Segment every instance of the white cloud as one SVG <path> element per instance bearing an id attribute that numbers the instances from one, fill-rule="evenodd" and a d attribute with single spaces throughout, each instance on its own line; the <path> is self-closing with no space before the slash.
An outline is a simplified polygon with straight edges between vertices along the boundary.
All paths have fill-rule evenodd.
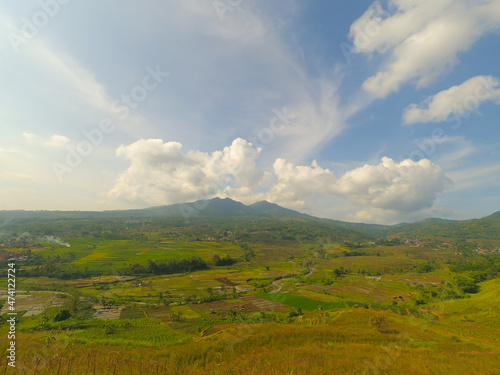
<path id="1" fill-rule="evenodd" d="M 271 201 L 295 208 L 300 208 L 305 206 L 305 200 L 313 195 L 320 194 L 327 194 L 331 192 L 336 180 L 334 173 L 330 170 L 321 168 L 315 160 L 310 166 L 295 166 L 291 163 L 287 163 L 286 160 L 279 158 L 274 162 L 273 169 L 278 181 L 270 190 L 267 197 Z"/>
<path id="2" fill-rule="evenodd" d="M 436 199 L 437 194 L 450 187 L 452 183 L 444 174 L 441 168 L 426 159 L 415 162 L 409 159 L 397 162 L 385 156 L 379 165 L 365 165 L 347 172 L 338 179 L 332 170 L 321 168 L 315 160 L 310 166 L 297 166 L 279 157 L 273 166 L 274 176 L 264 173 L 256 164 L 260 151 L 243 139 L 238 138 L 234 140 L 230 146 L 210 154 L 197 151 L 181 152 L 182 145 L 177 142 L 164 142 L 158 139 L 141 140 L 127 146 L 120 146 L 117 151 L 117 155 L 125 157 L 131 161 L 131 165 L 118 179 L 114 187 L 107 195 L 132 202 L 155 204 L 175 203 L 218 196 L 227 196 L 249 203 L 264 199 L 293 208 L 303 208 L 309 199 L 316 197 L 343 197 L 359 206 L 401 213 L 410 213 L 431 207 Z"/>
<path id="3" fill-rule="evenodd" d="M 60 135 L 54 134 L 44 143 L 47 145 L 57 147 L 65 147 L 70 145 L 71 143 L 70 139 L 64 136 Z"/>
<path id="4" fill-rule="evenodd" d="M 402 163 L 395 163 L 395 170 L 379 164 L 380 157 L 363 167 L 357 164 L 341 169 L 336 166 L 303 165 L 311 156 L 331 154 L 320 147 L 345 129 L 348 117 L 363 108 L 374 98 L 365 92 L 349 92 L 350 82 L 341 85 L 341 72 L 349 79 L 361 72 L 335 69 L 326 59 L 330 53 L 322 48 L 321 33 L 303 33 L 299 4 L 291 1 L 286 7 L 266 3 L 242 2 L 220 19 L 211 2 L 169 0 L 138 5 L 128 0 L 120 8 L 95 1 L 91 7 L 79 4 L 66 8 L 59 19 L 43 30 L 17 55 L 7 53 L 2 62 L 2 92 L 6 100 L 0 110 L 6 130 L 3 140 L 2 163 L 10 168 L 6 178 L 18 178 L 16 171 L 22 169 L 48 184 L 40 188 L 39 201 L 49 208 L 43 192 L 53 191 L 53 207 L 100 209 L 101 191 L 109 192 L 109 208 L 137 206 L 163 204 L 216 196 L 228 196 L 246 203 L 264 199 L 331 217 L 364 210 L 373 218 L 388 217 L 431 205 L 447 181 L 438 171 L 439 167 L 410 165 L 411 173 L 401 175 Z M 465 50 L 482 35 L 498 26 L 498 1 L 433 1 L 400 0 L 389 2 L 398 10 L 388 17 L 378 2 L 354 24 L 351 32 L 358 53 L 379 55 L 386 63 L 378 69 L 384 75 L 364 85 L 383 97 L 409 80 L 423 85 L 456 61 L 457 51 Z M 111 104 L 141 82 L 145 67 L 158 65 L 172 73 L 166 84 L 161 86 L 124 121 L 115 121 L 117 130 L 59 186 L 50 165 L 54 161 L 65 161 L 68 147 L 74 149 L 83 138 L 80 130 L 96 126 L 102 117 L 118 117 Z M 281 131 L 274 132 L 272 142 L 262 142 L 257 134 L 270 127 L 274 109 L 285 107 L 295 116 Z M 31 10 L 14 12 L 10 6 L 1 6 L 7 10 L 1 14 L 4 34 L 22 27 L 22 17 L 30 16 Z M 359 119 L 354 119 L 351 135 L 330 155 L 340 155 L 358 134 L 374 137 L 373 148 L 380 139 L 375 133 L 365 133 Z M 20 140 L 16 129 L 26 130 L 22 158 L 6 149 Z M 472 146 L 459 150 L 447 154 L 449 162 L 475 151 Z M 157 141 L 148 138 L 171 139 L 172 133 L 181 143 Z M 82 29 L 79 19 L 88 19 L 92 28 Z M 225 148 L 237 137 L 249 139 L 253 146 L 241 140 Z M 8 40 L 4 38 L 0 45 L 12 53 Z M 395 134 L 386 142 L 401 144 Z M 379 171 L 385 171 L 390 176 L 380 180 Z M 364 156 L 370 150 L 360 150 L 360 159 L 367 160 Z M 115 158 L 115 149 L 125 143 L 118 152 L 122 158 Z M 77 187 L 83 190 L 79 196 L 72 193 Z M 34 154 L 33 160 L 26 160 L 28 151 Z M 264 173 L 256 163 L 270 169 Z M 442 158 L 432 158 L 443 167 Z M 311 210 L 315 206 L 326 211 Z"/>
<path id="5" fill-rule="evenodd" d="M 480 104 L 485 101 L 493 101 L 500 105 L 500 95 L 499 80 L 491 76 L 476 76 L 466 81 L 460 85 L 454 86 L 427 98 L 421 105 L 413 104 L 406 108 L 403 114 L 403 119 L 405 124 L 411 124 L 419 122 L 425 123 L 430 122 L 440 122 L 444 121 L 451 115 L 455 115 L 461 117 L 466 116 L 468 112 L 476 111 Z"/>
<path id="6" fill-rule="evenodd" d="M 182 144 L 178 142 L 164 142 L 160 139 L 142 139 L 128 146 L 121 145 L 117 150 L 117 155 L 122 156 L 130 160 L 131 164 L 127 170 L 119 176 L 114 187 L 107 194 L 111 197 L 123 199 L 130 202 L 138 202 L 152 204 L 162 204 L 177 203 L 220 196 L 224 196 L 224 189 L 229 185 L 236 187 L 244 186 L 249 187 L 255 186 L 263 177 L 264 173 L 256 164 L 256 160 L 261 150 L 244 140 L 239 138 L 234 140 L 230 146 L 226 147 L 221 151 L 215 151 L 210 154 L 198 151 L 182 152 Z"/>
<path id="7" fill-rule="evenodd" d="M 346 172 L 342 177 L 337 178 L 332 171 L 322 168 L 314 161 L 311 166 L 295 166 L 281 159 L 277 160 L 274 166 L 274 170 L 279 182 L 271 188 L 269 195 L 270 199 L 289 206 L 291 204 L 296 207 L 300 207 L 304 205 L 307 198 L 313 195 L 323 194 L 331 196 L 341 196 L 346 198 L 357 205 L 402 213 L 408 213 L 432 206 L 438 194 L 451 186 L 451 181 L 444 174 L 441 168 L 427 159 L 416 162 L 408 159 L 398 163 L 387 157 L 383 157 L 381 163 L 377 165 L 366 165 Z"/>
<path id="8" fill-rule="evenodd" d="M 163 99 L 156 110 L 162 114 L 155 137 L 175 132 L 178 139 L 194 148 L 202 148 L 209 140 L 218 148 L 222 147 L 220 140 L 226 142 L 238 137 L 242 137 L 262 146 L 266 156 L 273 160 L 282 155 L 297 160 L 308 155 L 343 130 L 345 116 L 338 104 L 339 73 L 333 68 L 318 74 L 311 80 L 308 64 L 288 42 L 291 31 L 288 26 L 298 11 L 293 3 L 286 7 L 248 2 L 219 2 L 227 5 L 228 9 L 221 21 L 212 1 L 171 1 L 144 5 L 148 18 L 140 18 L 133 26 L 134 35 L 144 38 L 144 45 L 150 43 L 151 37 L 144 35 L 151 23 L 163 31 L 157 37 L 169 50 L 163 56 L 172 72 L 171 82 L 160 89 Z M 282 109 L 285 105 L 296 117 L 281 131 L 272 133 L 272 147 L 267 147 L 270 142 L 268 135 L 269 122 L 274 117 L 273 109 Z M 189 137 L 193 131 L 200 133 L 201 137 Z"/>
<path id="9" fill-rule="evenodd" d="M 381 3 L 377 1 L 357 20 L 351 26 L 350 35 L 354 43 L 355 51 L 359 53 L 371 54 L 375 52 L 388 54 L 386 65 L 382 70 L 367 79 L 363 84 L 363 88 L 376 97 L 382 98 L 399 89 L 401 85 L 408 81 L 415 81 L 418 87 L 425 86 L 457 61 L 457 53 L 468 50 L 483 34 L 500 28 L 500 2 L 491 0 L 472 1 L 462 0 L 436 0 L 431 3 L 417 0 L 394 0 L 390 2 L 392 12 L 384 12 Z"/>
<path id="10" fill-rule="evenodd" d="M 403 42 L 406 38 L 422 29 L 426 23 L 451 5 L 452 0 L 437 0 L 430 3 L 426 3 L 414 1 L 392 1 L 389 8 L 384 8 L 380 1 L 375 1 L 360 18 L 355 21 L 351 26 L 349 35 L 353 39 L 355 52 L 362 53 L 385 52 L 391 49 L 395 46 Z"/>
<path id="11" fill-rule="evenodd" d="M 451 137 L 447 136 L 442 138 L 433 140 L 437 146 L 444 148 L 443 153 L 436 158 L 437 163 L 445 169 L 455 168 L 465 162 L 465 158 L 477 152 L 479 149 L 473 145 L 472 141 L 466 139 L 462 136 L 453 136 Z"/>
<path id="12" fill-rule="evenodd" d="M 441 168 L 427 159 L 423 159 L 417 162 L 407 159 L 398 163 L 387 157 L 383 157 L 381 163 L 377 165 L 366 165 L 348 172 L 339 179 L 337 191 L 359 205 L 390 210 L 402 213 L 407 213 L 431 207 L 436 199 L 437 195 L 452 186 L 451 180 L 447 178 Z"/>
<path id="13" fill-rule="evenodd" d="M 31 144 L 65 148 L 68 147 L 74 147 L 70 139 L 65 136 L 57 134 L 53 134 L 53 135 L 47 138 L 42 137 L 32 133 L 23 132 L 22 135 L 27 143 Z"/>
<path id="14" fill-rule="evenodd" d="M 300 160 L 304 159 L 313 151 L 325 144 L 344 130 L 345 126 L 345 121 L 348 116 L 347 111 L 339 106 L 338 83 L 333 83 L 323 79 L 319 84 L 316 95 L 306 94 L 304 99 L 290 109 L 292 117 L 289 124 L 285 126 L 282 131 L 275 135 L 282 137 L 287 141 L 286 146 L 280 148 L 281 155 L 286 154 L 287 159 Z"/>
<path id="15" fill-rule="evenodd" d="M 55 20 L 15 54 L 6 37 L 0 44 L 7 54 L 2 65 L 2 91 L 7 100 L 0 109 L 3 123 L 11 123 L 27 132 L 26 141 L 41 147 L 29 147 L 35 158 L 64 163 L 67 147 L 74 149 L 84 139 L 80 131 L 96 126 L 104 116 L 112 119 L 117 128 L 74 172 L 66 175 L 70 180 L 86 174 L 88 178 L 87 186 L 109 189 L 97 173 L 101 168 L 123 168 L 123 160 L 117 160 L 110 155 L 122 143 L 127 145 L 140 138 L 167 138 L 172 135 L 190 149 L 222 151 L 235 138 L 242 137 L 261 147 L 265 154 L 261 156 L 271 163 L 279 156 L 294 162 L 300 162 L 343 130 L 345 115 L 338 104 L 339 73 L 332 68 L 315 73 L 312 80 L 309 64 L 290 41 L 294 17 L 299 14 L 297 4 L 281 6 L 243 2 L 220 18 L 211 1 L 187 0 L 156 2 L 138 5 L 128 0 L 120 9 L 95 0 L 92 7 L 77 5 L 65 8 L 60 20 Z M 132 88 L 141 84 L 145 67 L 159 65 L 172 75 L 124 120 L 117 112 L 114 100 L 130 94 Z M 231 194 L 244 200 L 255 195 L 243 187 L 256 177 L 239 165 L 241 172 L 234 170 L 238 151 L 236 146 L 217 163 L 223 164 L 235 184 L 223 186 L 219 194 Z M 10 5 L 2 8 L 0 31 L 19 32 L 23 25 L 22 17 L 28 17 L 33 13 L 17 12 Z M 287 107 L 296 116 L 280 131 L 273 131 L 272 140 L 259 138 L 260 133 L 268 131 L 276 109 Z M 92 28 L 83 30 L 77 21 L 83 18 L 91 20 Z M 130 199 L 135 195 L 149 202 L 145 195 L 134 190 Z M 65 139 L 54 137 L 63 134 L 73 140 L 69 145 Z M 64 190 L 67 185 L 54 185 L 56 191 Z M 158 203 L 166 200 L 153 194 Z M 6 143 L 18 140 L 12 135 Z M 34 174 L 42 174 L 42 169 L 35 169 Z M 119 195 L 125 197 L 124 189 Z"/>
<path id="16" fill-rule="evenodd" d="M 17 35 L 18 40 L 25 40 L 17 47 L 11 40 L 10 45 L 3 46 L 9 53 L 19 49 L 16 53 L 18 60 L 15 62 L 23 64 L 29 61 L 29 71 L 25 74 L 30 74 L 32 69 L 35 73 L 40 74 L 40 67 L 43 71 L 43 74 L 52 76 L 54 87 L 61 83 L 66 90 L 63 95 L 55 89 L 54 94 L 62 98 L 70 96 L 74 100 L 78 100 L 80 104 L 85 103 L 89 105 L 94 109 L 101 110 L 106 113 L 112 114 L 111 110 L 113 99 L 107 94 L 105 86 L 97 81 L 95 75 L 68 54 L 64 53 L 61 48 L 50 44 L 47 40 L 37 35 L 30 37 L 25 37 L 25 32 L 15 25 L 17 24 L 9 15 L 4 13 L 0 17 L 2 24 L 0 28 L 8 34 L 9 38 L 13 35 Z M 45 87 L 46 90 L 53 89 L 53 87 Z"/>
<path id="17" fill-rule="evenodd" d="M 32 143 L 36 142 L 39 138 L 38 136 L 32 133 L 24 132 L 23 131 L 22 135 L 27 142 Z"/>
<path id="18" fill-rule="evenodd" d="M 455 219 L 460 216 L 467 218 L 472 217 L 469 215 L 465 215 L 452 208 L 446 207 L 442 207 L 437 201 L 430 207 L 408 213 L 403 213 L 393 210 L 386 210 L 378 208 L 370 207 L 345 216 L 345 220 L 355 222 L 385 224 L 385 225 L 396 224 L 404 222 L 414 222 L 431 217 L 449 217 Z"/>
<path id="19" fill-rule="evenodd" d="M 480 188 L 491 187 L 500 185 L 500 165 L 496 162 L 495 164 L 485 165 L 480 167 L 466 168 L 449 172 L 449 175 L 455 183 L 453 191 L 457 191 Z"/>

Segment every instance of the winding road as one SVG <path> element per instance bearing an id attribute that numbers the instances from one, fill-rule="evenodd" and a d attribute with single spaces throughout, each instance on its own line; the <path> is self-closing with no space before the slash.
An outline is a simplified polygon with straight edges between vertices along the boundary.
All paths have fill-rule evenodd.
<path id="1" fill-rule="evenodd" d="M 271 294 L 278 293 L 283 287 L 283 283 L 278 283 L 275 279 L 272 283 L 272 284 L 276 289 L 270 292 Z M 303 276 L 306 277 L 306 278 L 312 275 L 316 270 L 315 268 L 310 268 L 308 273 Z"/>

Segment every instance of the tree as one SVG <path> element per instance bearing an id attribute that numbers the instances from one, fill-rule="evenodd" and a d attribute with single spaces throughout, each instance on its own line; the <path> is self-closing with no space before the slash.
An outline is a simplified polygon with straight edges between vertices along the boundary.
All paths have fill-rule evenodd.
<path id="1" fill-rule="evenodd" d="M 147 262 L 147 271 L 152 274 L 157 274 L 158 272 L 158 267 L 155 262 L 154 262 L 150 259 L 148 259 Z"/>
<path id="2" fill-rule="evenodd" d="M 302 312 L 301 308 L 297 308 L 299 309 L 293 309 L 289 311 L 288 316 L 289 318 L 298 316 L 303 315 L 303 310 Z"/>
<path id="3" fill-rule="evenodd" d="M 175 312 L 170 314 L 170 319 L 171 317 L 172 321 L 177 322 L 181 321 L 183 319 L 182 312 L 178 311 L 180 312 Z"/>
<path id="4" fill-rule="evenodd" d="M 67 320 L 71 315 L 69 309 L 61 309 L 56 315 L 53 319 L 54 322 L 57 322 Z"/>
<path id="5" fill-rule="evenodd" d="M 219 255 L 215 254 L 212 259 L 212 263 L 216 266 L 220 265 L 221 261 L 221 259 Z"/>
<path id="6" fill-rule="evenodd" d="M 429 262 L 427 262 L 422 264 L 417 267 L 417 272 L 422 273 L 427 273 L 432 272 L 435 268 L 433 264 Z"/>
<path id="7" fill-rule="evenodd" d="M 240 314 L 235 310 L 237 309 L 232 308 L 227 312 L 227 316 L 230 322 L 234 322 L 238 320 L 240 318 Z"/>
<path id="8" fill-rule="evenodd" d="M 100 300 L 102 306 L 107 309 L 111 308 L 112 304 L 113 306 L 115 302 L 113 299 L 109 298 L 103 298 L 105 297 L 101 298 L 101 302 Z"/>
<path id="9" fill-rule="evenodd" d="M 455 285 L 465 293 L 477 293 L 478 291 L 478 287 L 474 280 L 474 279 L 471 278 L 466 276 L 459 275 L 454 278 L 454 281 Z"/>

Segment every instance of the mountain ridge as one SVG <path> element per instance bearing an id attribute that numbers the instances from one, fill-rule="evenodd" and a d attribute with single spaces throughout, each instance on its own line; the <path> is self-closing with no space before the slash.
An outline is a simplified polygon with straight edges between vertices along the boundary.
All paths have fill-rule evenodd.
<path id="1" fill-rule="evenodd" d="M 44 210 L 32 211 L 22 210 L 0 211 L 0 227 L 17 220 L 42 218 L 49 219 L 85 219 L 100 218 L 104 219 L 121 218 L 175 218 L 189 221 L 198 218 L 228 219 L 234 217 L 246 218 L 254 220 L 266 219 L 275 221 L 292 220 L 312 221 L 357 232 L 372 237 L 399 236 L 413 236 L 417 235 L 421 237 L 434 236 L 446 237 L 450 233 L 459 237 L 482 235 L 487 232 L 490 237 L 496 237 L 495 231 L 500 228 L 500 211 L 479 219 L 456 220 L 429 218 L 413 223 L 402 223 L 391 225 L 356 223 L 324 218 L 320 218 L 283 207 L 277 204 L 266 201 L 260 201 L 247 205 L 229 198 L 217 198 L 213 199 L 136 209 L 93 211 L 52 211 Z M 485 224 L 478 226 L 478 222 Z"/>

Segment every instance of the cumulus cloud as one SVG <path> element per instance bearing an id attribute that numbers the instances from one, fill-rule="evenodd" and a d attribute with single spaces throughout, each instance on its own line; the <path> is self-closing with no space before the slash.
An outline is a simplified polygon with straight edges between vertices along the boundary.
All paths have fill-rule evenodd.
<path id="1" fill-rule="evenodd" d="M 429 97 L 420 105 L 412 104 L 406 108 L 403 114 L 403 119 L 405 124 L 411 124 L 419 122 L 423 123 L 432 122 L 440 122 L 444 121 L 451 115 L 462 116 L 466 113 L 476 110 L 483 101 L 493 101 L 500 105 L 500 95 L 499 80 L 491 76 L 476 76 L 466 81 L 460 85 L 454 86 Z"/>
<path id="2" fill-rule="evenodd" d="M 398 163 L 387 157 L 383 157 L 379 165 L 368 165 L 346 172 L 339 180 L 336 188 L 337 192 L 349 198 L 354 202 L 363 206 L 385 209 L 403 213 L 407 213 L 431 207 L 436 199 L 437 195 L 452 186 L 452 181 L 446 177 L 442 169 L 427 159 L 423 159 L 417 162 L 407 159 Z"/>
<path id="3" fill-rule="evenodd" d="M 498 1 L 484 0 L 471 2 L 466 0 L 437 0 L 430 3 L 417 0 L 393 0 L 389 2 L 390 8 L 385 10 L 379 1 L 374 2 L 363 15 L 351 25 L 350 36 L 353 40 L 355 52 L 368 54 L 377 53 L 387 54 L 388 58 L 383 69 L 367 79 L 363 84 L 363 88 L 376 97 L 382 98 L 399 89 L 401 85 L 408 81 L 415 81 L 418 87 L 425 86 L 449 67 L 457 62 L 457 53 L 468 50 L 483 34 L 500 28 L 500 5 Z"/>
<path id="4" fill-rule="evenodd" d="M 209 198 L 217 196 L 233 198 L 248 203 L 264 199 L 293 208 L 300 208 L 306 206 L 306 201 L 314 197 L 342 197 L 364 208 L 370 208 L 401 213 L 415 212 L 432 206 L 438 194 L 449 188 L 452 184 L 440 167 L 425 159 L 415 162 L 409 159 L 397 162 L 387 157 L 383 157 L 379 165 L 366 165 L 349 171 L 339 178 L 331 170 L 323 168 L 314 160 L 310 166 L 295 165 L 279 157 L 273 164 L 273 174 L 264 172 L 256 163 L 261 150 L 241 138 L 237 138 L 227 147 L 220 151 L 215 151 L 210 154 L 198 151 L 183 152 L 180 142 L 164 142 L 159 139 L 143 139 L 127 146 L 120 146 L 116 154 L 130 160 L 131 166 L 119 176 L 114 187 L 108 194 L 112 197 L 132 202 L 155 204 L 168 204 Z"/>
<path id="5" fill-rule="evenodd" d="M 316 161 L 312 162 L 311 166 L 296 166 L 279 157 L 275 162 L 273 166 L 274 172 L 278 180 L 276 184 L 272 186 L 268 194 L 268 200 L 286 205 L 289 207 L 300 208 L 305 205 L 305 200 L 309 197 L 316 194 L 327 194 L 331 192 L 336 180 L 335 174 L 330 170 L 321 168 Z"/>
<path id="6" fill-rule="evenodd" d="M 314 161 L 311 166 L 295 166 L 281 159 L 277 160 L 274 166 L 274 170 L 279 182 L 272 188 L 269 195 L 271 199 L 280 201 L 282 203 L 292 202 L 296 207 L 304 204 L 304 199 L 314 194 L 322 194 L 340 196 L 344 197 L 361 206 L 393 211 L 403 213 L 408 213 L 432 206 L 438 194 L 451 186 L 452 182 L 445 175 L 441 168 L 427 159 L 423 159 L 417 162 L 407 159 L 398 163 L 387 157 L 383 157 L 379 165 L 365 165 L 347 172 L 338 179 L 332 171 L 322 168 Z"/>
<path id="7" fill-rule="evenodd" d="M 264 172 L 255 164 L 261 149 L 238 137 L 231 144 L 220 151 L 215 151 L 210 154 L 199 151 L 182 152 L 182 143 L 176 142 L 165 142 L 160 139 L 142 139 L 127 146 L 121 145 L 117 150 L 117 155 L 129 159 L 131 164 L 129 168 L 119 176 L 114 187 L 108 192 L 109 197 L 119 198 L 131 202 L 154 204 L 165 204 L 176 203 L 224 195 L 224 189 L 228 186 L 254 186 L 264 177 Z"/>
<path id="8" fill-rule="evenodd" d="M 423 218 L 448 216 L 455 217 L 457 216 L 458 212 L 442 207 L 436 202 L 432 207 L 420 209 L 422 210 L 409 213 L 403 213 L 392 210 L 387 210 L 371 207 L 355 212 L 356 213 L 346 215 L 345 220 L 355 222 L 387 224 L 385 225 L 396 224 L 404 222 L 413 222 L 421 220 Z"/>

